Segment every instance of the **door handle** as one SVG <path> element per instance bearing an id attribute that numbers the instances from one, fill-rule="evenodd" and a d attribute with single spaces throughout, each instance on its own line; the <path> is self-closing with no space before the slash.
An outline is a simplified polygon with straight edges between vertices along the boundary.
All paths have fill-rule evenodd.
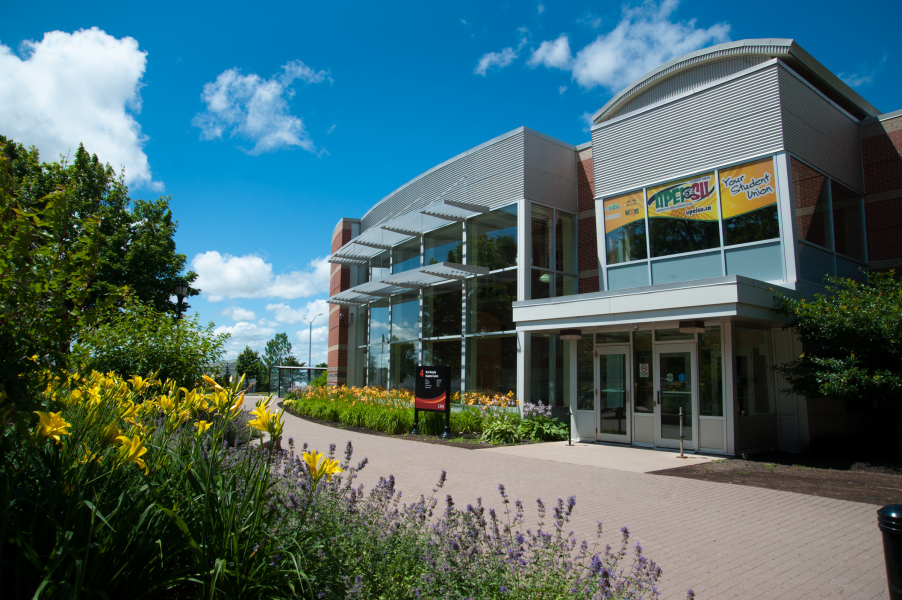
<path id="1" fill-rule="evenodd" d="M 660 389 L 657 393 L 657 404 L 660 405 L 661 403 L 661 393 Z"/>

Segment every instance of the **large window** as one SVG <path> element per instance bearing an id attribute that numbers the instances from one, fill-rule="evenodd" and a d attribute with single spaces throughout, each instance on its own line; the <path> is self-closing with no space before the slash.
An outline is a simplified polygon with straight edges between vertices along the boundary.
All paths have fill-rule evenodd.
<path id="1" fill-rule="evenodd" d="M 831 181 L 832 218 L 834 226 L 835 251 L 862 262 L 866 262 L 864 237 L 865 231 L 862 206 L 862 199 L 860 195 L 845 187 L 835 181 Z"/>
<path id="2" fill-rule="evenodd" d="M 460 222 L 455 224 L 424 234 L 424 264 L 427 265 L 444 262 L 463 263 L 463 247 L 462 238 L 463 226 Z"/>
<path id="3" fill-rule="evenodd" d="M 718 174 L 724 227 L 724 244 L 728 246 L 779 238 L 779 226 L 776 188 L 773 159 L 769 157 L 727 169 L 720 170 Z"/>
<path id="4" fill-rule="evenodd" d="M 377 255 L 370 260 L 370 266 L 369 281 L 379 281 L 391 274 L 391 255 L 388 250 Z"/>
<path id="5" fill-rule="evenodd" d="M 799 239 L 827 248 L 832 248 L 828 227 L 829 209 L 828 178 L 793 158 L 792 160 L 793 193 L 797 234 Z"/>
<path id="6" fill-rule="evenodd" d="M 452 393 L 461 391 L 461 361 L 462 351 L 460 338 L 453 340 L 429 341 L 424 342 L 424 365 L 445 365 L 450 367 L 451 375 L 451 389 Z"/>
<path id="7" fill-rule="evenodd" d="M 699 339 L 699 415 L 705 416 L 723 417 L 723 376 L 721 330 L 719 326 L 707 327 Z"/>
<path id="8" fill-rule="evenodd" d="M 387 344 L 375 344 L 370 346 L 367 358 L 367 385 L 385 388 L 389 388 L 389 349 L 391 347 Z"/>
<path id="9" fill-rule="evenodd" d="M 543 403 L 550 406 L 563 406 L 564 370 L 563 344 L 558 335 L 531 334 L 530 373 L 531 401 Z"/>
<path id="10" fill-rule="evenodd" d="M 462 284 L 458 282 L 453 282 L 424 289 L 424 297 L 423 314 L 424 322 L 423 337 L 428 338 L 447 336 L 460 336 L 462 332 Z"/>
<path id="11" fill-rule="evenodd" d="M 576 293 L 577 280 L 575 220 L 574 215 L 533 203 L 531 210 L 531 286 L 530 299 L 539 299 L 562 296 Z"/>
<path id="12" fill-rule="evenodd" d="M 517 205 L 512 205 L 468 220 L 467 241 L 467 264 L 483 266 L 493 270 L 516 266 L 517 262 Z"/>
<path id="13" fill-rule="evenodd" d="M 393 255 L 392 269 L 392 273 L 398 273 L 414 269 L 420 267 L 420 242 L 419 238 L 413 238 L 394 247 L 392 251 Z"/>
<path id="14" fill-rule="evenodd" d="M 606 251 L 608 264 L 614 264 L 647 258 L 645 211 L 644 195 L 642 190 L 603 200 L 604 225 L 606 236 Z"/>
<path id="15" fill-rule="evenodd" d="M 472 334 L 515 330 L 515 324 L 513 320 L 512 304 L 517 298 L 517 274 L 516 270 L 511 270 L 479 277 L 467 280 L 467 333 Z"/>
<path id="16" fill-rule="evenodd" d="M 416 292 L 406 292 L 392 297 L 391 330 L 391 341 L 406 340 L 411 340 L 419 338 L 419 294 Z"/>
<path id="17" fill-rule="evenodd" d="M 594 340 L 592 335 L 583 335 L 577 342 L 577 410 L 594 410 L 594 393 L 595 389 L 594 378 Z"/>
<path id="18" fill-rule="evenodd" d="M 510 391 L 516 392 L 517 366 L 517 338 L 514 334 L 507 336 L 494 336 L 476 337 L 467 339 L 467 390 L 490 394 L 506 394 Z"/>
<path id="19" fill-rule="evenodd" d="M 648 215 L 651 256 L 657 257 L 715 248 L 720 246 L 719 219 L 714 173 L 709 173 L 647 189 L 646 206 Z"/>
<path id="20" fill-rule="evenodd" d="M 418 363 L 418 344 L 413 342 L 406 342 L 402 343 L 394 343 L 390 345 L 390 353 L 391 389 L 405 389 L 413 391 L 415 388 L 416 367 Z"/>
<path id="21" fill-rule="evenodd" d="M 768 359 L 768 331 L 762 330 L 734 327 L 735 345 L 735 364 L 734 377 L 740 417 L 774 414 L 774 398 L 772 392 L 772 369 Z"/>
<path id="22" fill-rule="evenodd" d="M 634 336 L 634 361 L 633 368 L 636 393 L 633 409 L 635 413 L 650 414 L 654 412 L 654 384 L 655 372 L 652 335 L 652 331 L 635 331 Z"/>
<path id="23" fill-rule="evenodd" d="M 370 331 L 369 344 L 384 343 L 390 341 L 389 301 L 383 300 L 370 305 L 369 313 Z"/>

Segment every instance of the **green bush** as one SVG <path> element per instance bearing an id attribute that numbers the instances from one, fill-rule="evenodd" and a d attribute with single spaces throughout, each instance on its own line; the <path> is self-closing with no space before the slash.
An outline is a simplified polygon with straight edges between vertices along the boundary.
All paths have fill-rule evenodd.
<path id="1" fill-rule="evenodd" d="M 494 444 L 505 444 L 516 443 L 520 441 L 522 436 L 519 429 L 520 421 L 519 415 L 509 414 L 501 414 L 488 419 L 484 425 L 481 440 Z"/>
<path id="2" fill-rule="evenodd" d="M 522 438 L 538 441 L 561 440 L 566 438 L 568 431 L 566 425 L 553 417 L 543 415 L 539 415 L 523 420 L 519 426 L 519 432 Z"/>

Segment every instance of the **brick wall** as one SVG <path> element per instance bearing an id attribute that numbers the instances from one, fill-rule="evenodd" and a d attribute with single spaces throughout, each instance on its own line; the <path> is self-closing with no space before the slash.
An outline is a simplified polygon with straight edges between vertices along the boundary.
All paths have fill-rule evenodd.
<path id="1" fill-rule="evenodd" d="M 869 267 L 876 271 L 895 269 L 898 274 L 902 274 L 902 114 L 892 118 L 863 126 L 861 132 L 861 139 L 864 168 L 866 221 Z"/>
<path id="2" fill-rule="evenodd" d="M 337 305 L 330 304 L 329 315 L 329 326 L 327 360 L 328 370 L 327 379 L 328 385 L 343 385 L 347 383 L 348 352 L 348 309 Z M 332 263 L 330 277 L 330 297 L 351 287 L 351 271 L 349 267 Z M 335 252 L 350 241 L 353 236 L 353 226 L 360 221 L 349 219 L 341 219 L 333 231 L 331 246 L 331 252 Z"/>
<path id="3" fill-rule="evenodd" d="M 577 173 L 578 187 L 578 237 L 579 241 L 578 256 L 579 282 L 578 293 L 583 293 L 599 291 L 599 274 L 597 252 L 597 237 L 595 215 L 594 175 L 592 157 L 592 150 L 591 146 L 578 151 Z"/>

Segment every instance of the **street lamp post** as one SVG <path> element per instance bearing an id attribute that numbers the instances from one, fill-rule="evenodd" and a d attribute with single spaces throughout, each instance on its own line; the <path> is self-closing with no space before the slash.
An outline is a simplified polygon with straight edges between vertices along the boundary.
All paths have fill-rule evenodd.
<path id="1" fill-rule="evenodd" d="M 183 280 L 177 280 L 173 288 L 172 293 L 178 298 L 176 321 L 180 320 L 184 298 L 188 295 L 188 284 Z"/>
<path id="2" fill-rule="evenodd" d="M 319 313 L 310 320 L 308 321 L 306 318 L 303 320 L 309 324 L 309 334 L 308 357 L 308 364 L 307 362 L 308 370 L 312 365 L 312 325 L 316 318 L 323 315 Z"/>

